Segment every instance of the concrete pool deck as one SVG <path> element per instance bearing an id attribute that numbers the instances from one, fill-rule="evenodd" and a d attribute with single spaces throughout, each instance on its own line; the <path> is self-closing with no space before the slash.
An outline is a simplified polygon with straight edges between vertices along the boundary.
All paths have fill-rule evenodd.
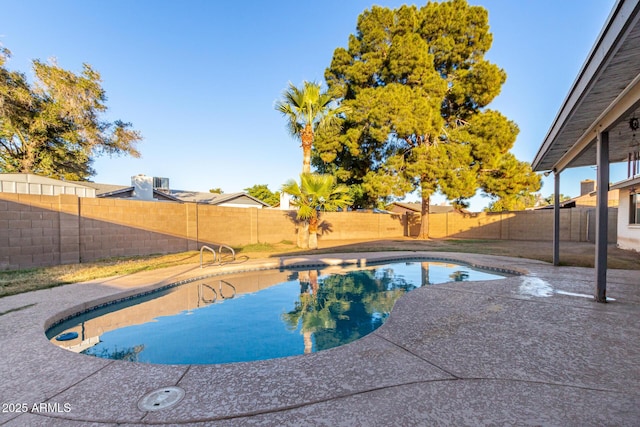
<path id="1" fill-rule="evenodd" d="M 618 269 L 608 271 L 608 304 L 593 303 L 593 268 L 554 267 L 546 263 L 527 259 L 455 253 L 409 252 L 379 252 L 287 257 L 210 267 L 183 266 L 71 285 L 0 298 L 0 404 L 0 425 L 14 426 L 161 425 L 325 425 L 329 426 L 380 425 L 598 425 L 632 426 L 640 424 L 640 272 Z M 452 283 L 418 288 L 399 299 L 386 323 L 370 335 L 344 346 L 312 354 L 264 361 L 221 365 L 155 365 L 102 359 L 69 352 L 51 344 L 43 332 L 54 321 L 89 307 L 147 289 L 221 270 L 277 268 L 408 257 L 447 259 L 489 267 L 519 271 L 526 274 L 495 281 Z M 141 411 L 137 403 L 151 391 L 176 386 L 186 394 L 176 405 L 156 411 Z"/>

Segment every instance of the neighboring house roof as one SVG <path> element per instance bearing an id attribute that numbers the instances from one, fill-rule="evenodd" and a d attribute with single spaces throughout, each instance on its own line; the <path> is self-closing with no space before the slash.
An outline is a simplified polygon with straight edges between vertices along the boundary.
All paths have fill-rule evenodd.
<path id="1" fill-rule="evenodd" d="M 87 186 L 95 189 L 96 197 L 101 198 L 133 198 L 134 186 L 128 186 L 108 184 L 89 182 L 82 182 Z M 179 198 L 174 197 L 161 190 L 153 190 L 154 199 L 169 201 L 182 202 Z"/>
<path id="2" fill-rule="evenodd" d="M 576 203 L 575 198 L 571 198 L 573 199 L 568 199 L 560 202 L 558 206 L 562 209 L 568 208 L 572 208 L 576 207 Z M 543 210 L 554 209 L 554 205 L 552 204 L 548 204 L 550 205 L 539 206 L 531 208 L 529 209 L 532 210 Z"/>
<path id="3" fill-rule="evenodd" d="M 71 194 L 81 197 L 95 197 L 95 191 L 91 186 L 87 186 L 85 182 L 66 181 L 37 175 L 32 173 L 0 173 L 0 192 L 24 194 L 52 195 Z"/>
<path id="4" fill-rule="evenodd" d="M 616 190 L 632 188 L 640 188 L 640 175 L 634 177 L 623 180 L 616 183 L 609 188 L 612 190 Z"/>
<path id="5" fill-rule="evenodd" d="M 386 206 L 386 209 L 392 211 L 405 211 L 420 212 L 422 206 L 418 203 L 410 203 L 396 202 L 390 203 L 392 204 Z"/>
<path id="6" fill-rule="evenodd" d="M 230 193 L 226 194 L 181 190 L 171 190 L 168 192 L 160 190 L 154 190 L 154 198 L 162 200 L 166 200 L 182 202 L 191 202 L 215 205 L 220 205 L 224 204 L 229 205 L 251 205 L 269 207 L 268 204 L 243 192 Z M 96 197 L 111 197 L 128 198 L 133 196 L 134 186 L 128 186 L 116 185 L 97 183 L 86 183 L 86 185 L 96 189 Z"/>
<path id="7" fill-rule="evenodd" d="M 133 193 L 134 187 L 122 187 L 122 188 L 111 190 L 113 191 L 104 191 L 98 194 L 97 193 L 97 197 L 102 198 L 127 198 L 134 197 Z"/>
<path id="8" fill-rule="evenodd" d="M 118 185 L 106 184 L 90 182 L 82 182 L 82 185 L 84 185 L 95 189 L 97 197 L 104 194 L 115 192 L 128 188 L 133 188 L 129 186 Z M 79 183 L 81 182 L 76 182 Z"/>
<path id="9" fill-rule="evenodd" d="M 109 192 L 104 192 L 96 196 L 102 198 L 134 198 L 134 187 L 122 187 L 124 188 L 114 190 Z M 180 202 L 184 202 L 178 198 L 174 197 L 167 193 L 159 190 L 153 189 L 153 198 L 158 200 Z"/>
<path id="10" fill-rule="evenodd" d="M 394 202 L 387 206 L 387 210 L 394 212 L 404 212 L 409 211 L 419 213 L 421 212 L 422 207 L 421 203 Z M 429 205 L 429 213 L 445 213 L 452 212 L 456 209 L 452 206 L 448 205 Z"/>
<path id="11" fill-rule="evenodd" d="M 590 207 L 595 207 L 597 202 L 596 191 L 591 192 L 559 202 L 559 208 Z M 611 188 L 608 194 L 608 207 L 617 207 L 619 203 L 619 191 L 615 189 Z M 532 210 L 548 209 L 554 209 L 554 204 L 532 208 Z"/>
<path id="12" fill-rule="evenodd" d="M 246 193 L 242 192 L 230 193 L 226 194 L 222 193 L 201 192 L 180 190 L 171 190 L 170 194 L 174 197 L 186 202 L 190 202 L 203 203 L 215 205 L 227 204 L 250 205 L 269 207 L 270 205 Z"/>
<path id="13" fill-rule="evenodd" d="M 134 186 L 129 186 L 99 183 L 84 181 L 67 181 L 59 180 L 28 173 L 0 173 L 0 192 L 53 195 L 64 194 L 74 194 L 81 197 L 116 198 L 134 198 Z M 224 194 L 181 190 L 167 190 L 153 189 L 153 199 L 158 200 L 180 202 L 192 202 L 209 204 L 213 205 L 270 207 L 270 205 L 246 193 L 240 192 Z"/>

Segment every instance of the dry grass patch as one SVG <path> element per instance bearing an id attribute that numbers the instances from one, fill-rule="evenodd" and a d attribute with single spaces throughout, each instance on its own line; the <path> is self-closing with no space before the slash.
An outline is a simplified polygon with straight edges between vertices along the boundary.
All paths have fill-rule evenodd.
<path id="1" fill-rule="evenodd" d="M 110 258 L 93 262 L 13 271 L 0 271 L 0 297 L 36 290 L 50 288 L 66 284 L 82 282 L 103 278 L 123 275 L 186 264 L 199 264 L 201 254 L 197 251 L 190 251 L 176 254 Z M 294 243 L 289 241 L 283 241 L 275 244 L 261 243 L 234 247 L 237 256 L 247 259 L 265 258 L 277 253 L 288 253 L 297 249 Z M 228 259 L 229 253 L 225 251 L 223 259 Z"/>
<path id="2" fill-rule="evenodd" d="M 287 254 L 295 251 L 299 251 L 299 248 L 291 241 L 284 240 L 276 244 L 266 243 L 259 243 L 246 245 L 234 248 L 236 255 L 240 255 L 252 258 L 259 258 L 268 257 L 277 254 Z"/>
<path id="3" fill-rule="evenodd" d="M 49 288 L 65 284 L 81 282 L 101 278 L 137 273 L 137 272 L 199 262 L 199 252 L 192 251 L 183 253 L 166 255 L 154 255 L 145 257 L 111 258 L 94 262 L 78 264 L 73 264 L 42 268 L 0 272 L 0 297 L 41 289 Z"/>
<path id="4" fill-rule="evenodd" d="M 321 248 L 317 250 L 299 250 L 292 241 L 283 241 L 275 244 L 261 243 L 234 247 L 237 258 L 253 259 L 292 255 L 365 252 L 372 251 L 425 251 L 471 253 L 526 258 L 552 262 L 552 242 L 467 239 L 420 240 L 407 238 L 400 239 L 369 241 L 331 241 L 321 242 Z M 192 251 L 177 254 L 122 258 L 114 258 L 88 263 L 67 265 L 18 271 L 0 271 L 0 297 L 67 284 L 102 278 L 129 274 L 185 264 L 199 264 L 199 252 Z M 569 266 L 594 267 L 595 247 L 592 243 L 561 242 L 561 264 Z M 610 244 L 608 254 L 608 267 L 614 269 L 629 269 L 640 270 L 640 253 L 618 249 Z"/>

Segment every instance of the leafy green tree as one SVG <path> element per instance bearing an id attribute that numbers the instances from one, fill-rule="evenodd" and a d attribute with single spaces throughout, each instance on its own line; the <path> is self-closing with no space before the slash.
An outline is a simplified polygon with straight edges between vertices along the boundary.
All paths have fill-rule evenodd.
<path id="1" fill-rule="evenodd" d="M 544 197 L 544 201 L 546 205 L 553 205 L 555 202 L 555 194 L 552 194 L 545 198 Z M 559 199 L 560 203 L 571 199 L 571 197 L 563 194 L 560 194 Z"/>
<path id="2" fill-rule="evenodd" d="M 316 131 L 335 127 L 338 123 L 339 115 L 344 112 L 344 108 L 334 108 L 332 97 L 321 90 L 320 84 L 312 82 L 304 81 L 301 89 L 290 83 L 288 88 L 283 94 L 283 99 L 277 102 L 275 106 L 276 110 L 280 111 L 287 120 L 287 126 L 291 135 L 301 140 L 303 152 L 303 164 L 302 173 L 310 173 L 311 153 Z"/>
<path id="3" fill-rule="evenodd" d="M 394 10 L 375 6 L 359 16 L 355 35 L 350 36 L 347 48 L 337 48 L 325 76 L 331 94 L 348 110 L 340 130 L 319 131 L 315 145 L 314 164 L 319 172 L 335 174 L 342 183 L 358 188 L 362 197 L 354 202 L 357 207 L 373 207 L 380 201 L 402 196 L 409 191 L 418 190 L 422 200 L 422 237 L 428 237 L 429 197 L 438 191 L 458 205 L 462 205 L 480 189 L 490 197 L 500 197 L 505 190 L 501 179 L 514 179 L 507 191 L 511 194 L 539 189 L 539 179 L 527 164 L 517 161 L 508 151 L 514 144 L 518 131 L 517 125 L 501 114 L 485 108 L 499 93 L 507 75 L 504 71 L 484 58 L 492 43 L 487 11 L 481 7 L 468 5 L 466 0 L 453 0 L 444 2 L 429 2 L 424 7 L 404 6 Z"/>
<path id="4" fill-rule="evenodd" d="M 209 189 L 209 192 L 212 193 L 218 194 L 222 194 L 225 192 L 219 187 L 215 188 L 213 188 Z"/>
<path id="5" fill-rule="evenodd" d="M 485 210 L 490 212 L 511 211 L 517 211 L 535 207 L 554 205 L 555 194 L 552 194 L 545 198 L 544 199 L 540 193 L 533 193 L 525 191 L 514 194 L 505 194 L 493 202 Z M 560 195 L 560 203 L 571 199 L 571 197 L 561 194 Z"/>
<path id="6" fill-rule="evenodd" d="M 54 63 L 46 64 L 37 60 L 33 60 L 34 84 L 30 84 L 23 73 L 9 70 L 4 66 L 11 53 L 6 49 L 0 49 L 0 172 L 28 172 L 51 177 L 73 180 L 85 180 L 96 173 L 91 167 L 93 156 L 104 154 L 127 154 L 138 158 L 140 154 L 135 147 L 142 138 L 139 132 L 131 129 L 131 124 L 117 120 L 111 123 L 100 118 L 107 109 L 105 92 L 102 88 L 100 74 L 89 65 L 84 63 L 82 73 L 77 74 L 59 67 Z"/>
<path id="7" fill-rule="evenodd" d="M 280 193 L 269 190 L 268 185 L 262 184 L 257 184 L 251 187 L 243 189 L 248 194 L 272 206 L 278 204 L 280 200 Z"/>
<path id="8" fill-rule="evenodd" d="M 536 194 L 524 191 L 519 193 L 500 198 L 491 203 L 485 210 L 489 212 L 514 211 L 519 211 L 534 207 L 536 206 L 539 200 Z"/>
<path id="9" fill-rule="evenodd" d="M 317 239 L 319 211 L 335 211 L 348 206 L 351 202 L 349 195 L 349 189 L 343 185 L 336 184 L 336 179 L 333 175 L 305 174 L 300 174 L 300 186 L 296 181 L 292 180 L 288 181 L 283 187 L 282 191 L 292 196 L 292 204 L 298 207 L 297 218 L 308 222 L 309 241 L 308 246 L 313 249 L 318 249 Z"/>
<path id="10" fill-rule="evenodd" d="M 531 190 L 538 190 L 540 187 L 540 179 L 538 175 L 532 171 L 528 163 L 518 161 L 511 153 L 507 153 L 499 159 L 500 163 L 495 169 L 486 172 L 483 176 L 485 193 L 494 199 L 498 199 L 489 207 L 489 211 L 502 211 L 507 210 L 511 211 L 520 210 L 536 206 L 538 202 L 538 198 Z"/>

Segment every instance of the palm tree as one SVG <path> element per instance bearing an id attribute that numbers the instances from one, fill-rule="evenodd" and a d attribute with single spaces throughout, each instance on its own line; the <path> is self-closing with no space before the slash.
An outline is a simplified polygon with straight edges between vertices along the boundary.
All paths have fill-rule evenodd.
<path id="1" fill-rule="evenodd" d="M 300 177 L 300 186 L 295 180 L 290 180 L 284 185 L 282 190 L 292 196 L 292 204 L 298 207 L 297 218 L 308 222 L 309 240 L 309 247 L 313 249 L 317 249 L 318 216 L 320 211 L 337 211 L 338 209 L 347 207 L 351 202 L 348 188 L 344 185 L 337 185 L 335 176 L 329 175 L 303 173 Z"/>
<path id="2" fill-rule="evenodd" d="M 342 107 L 333 108 L 333 98 L 327 93 L 322 91 L 319 83 L 304 81 L 301 89 L 290 83 L 288 89 L 284 91 L 282 100 L 275 103 L 275 108 L 282 113 L 288 121 L 287 127 L 291 135 L 301 140 L 303 152 L 303 166 L 302 173 L 310 173 L 311 152 L 315 134 L 319 130 L 339 125 L 340 115 L 346 112 L 346 108 Z"/>

